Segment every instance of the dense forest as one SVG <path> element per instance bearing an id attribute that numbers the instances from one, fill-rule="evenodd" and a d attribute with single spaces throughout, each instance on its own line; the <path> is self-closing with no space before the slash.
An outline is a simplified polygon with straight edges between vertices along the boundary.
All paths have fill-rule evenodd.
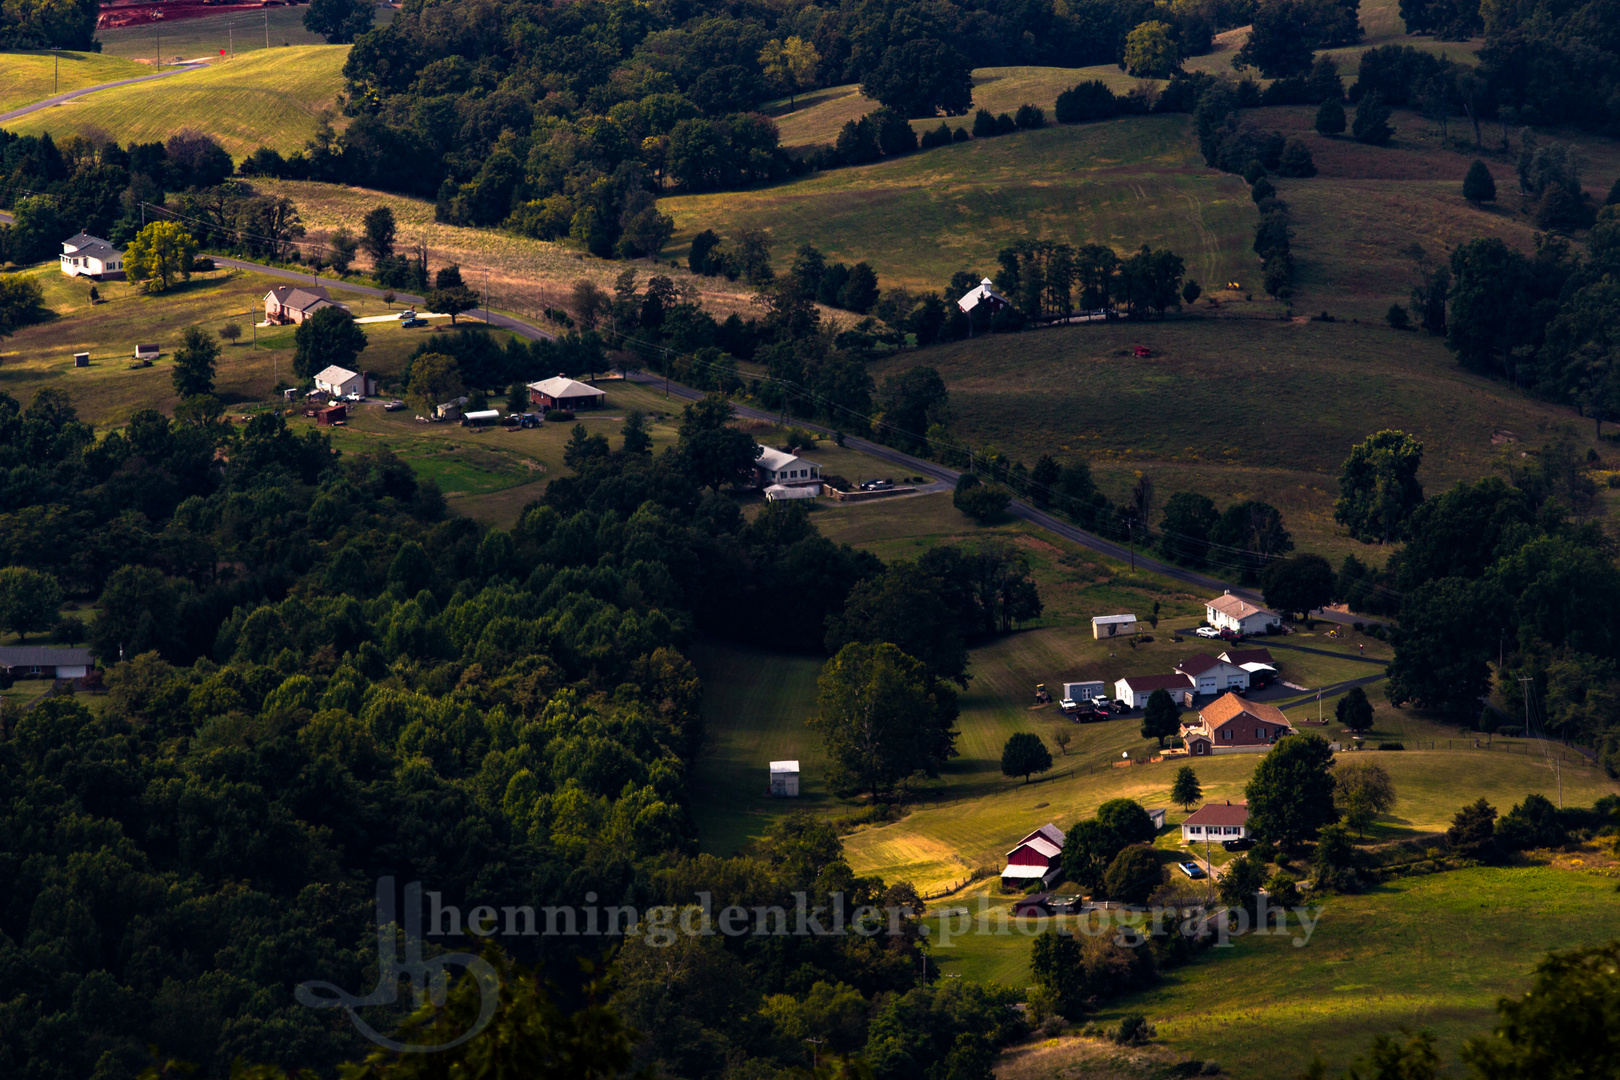
<path id="1" fill-rule="evenodd" d="M 941 551 L 935 568 L 892 567 L 819 536 L 799 507 L 770 506 L 750 522 L 720 489 L 755 453 L 719 398 L 687 409 L 678 448 L 653 456 L 636 416 L 619 451 L 579 431 L 569 457 L 577 476 L 557 481 L 509 534 L 446 515 L 442 496 L 390 455 L 338 455 L 318 432 L 296 433 L 274 414 L 237 429 L 198 409 L 178 421 L 144 410 L 123 430 L 98 437 L 58 390 L 41 390 L 27 407 L 0 396 L 0 459 L 6 468 L 0 556 L 97 602 L 88 637 L 105 670 L 106 695 L 91 706 L 65 695 L 0 717 L 0 1070 L 16 1078 L 134 1077 L 152 1044 L 221 1077 L 233 1059 L 326 1067 L 361 1050 L 351 1029 L 292 1001 L 292 986 L 310 978 L 356 987 L 368 978 L 367 924 L 378 877 L 420 880 L 451 902 L 543 905 L 599 895 L 638 904 L 689 903 L 698 884 L 763 904 L 802 891 L 904 901 L 910 893 L 851 875 L 828 824 L 790 820 L 754 855 L 729 862 L 696 858 L 685 777 L 701 737 L 698 677 L 681 651 L 699 634 L 759 638 L 806 651 L 858 649 L 884 630 L 870 603 L 843 610 L 852 590 L 877 590 L 935 616 L 926 633 L 912 631 L 922 684 L 940 703 L 944 754 L 955 707 L 945 680 L 966 681 L 964 641 L 1001 628 L 1000 595 L 1026 579 L 1016 551 Z M 849 1016 L 843 1049 L 887 1039 L 924 1037 L 882 1021 L 886 1009 L 923 1010 L 936 1020 L 908 1062 L 947 1057 L 964 1037 L 981 1059 L 1015 1033 L 996 990 L 919 986 L 914 933 L 883 939 L 700 940 L 683 947 L 676 981 L 630 950 L 621 962 L 614 1006 L 649 1038 L 636 1052 L 690 1076 L 713 1076 L 738 1056 L 793 1065 L 804 1049 L 793 1033 L 821 995 Z M 545 939 L 516 957 L 577 988 L 573 952 L 595 955 L 602 942 Z M 939 574 L 970 581 L 976 565 L 991 584 L 939 607 Z"/>

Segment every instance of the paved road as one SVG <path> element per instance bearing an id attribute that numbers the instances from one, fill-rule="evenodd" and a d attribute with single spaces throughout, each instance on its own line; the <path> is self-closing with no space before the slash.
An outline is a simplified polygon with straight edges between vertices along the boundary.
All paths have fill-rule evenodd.
<path id="1" fill-rule="evenodd" d="M 1264 635 L 1247 638 L 1235 643 L 1212 639 L 1199 638 L 1192 627 L 1172 631 L 1172 633 L 1208 642 L 1211 647 L 1218 646 L 1223 649 L 1236 648 L 1276 648 L 1310 653 L 1355 662 L 1387 666 L 1389 661 L 1375 658 L 1289 643 L 1274 636 Z M 1312 618 L 1327 618 L 1318 614 Z M 1332 612 L 1336 616 L 1342 613 Z"/>
<path id="2" fill-rule="evenodd" d="M 172 69 L 145 76 L 135 77 L 95 85 L 56 95 L 28 105 L 0 114 L 0 123 L 12 120 L 46 108 L 62 104 L 88 94 L 107 89 L 164 78 L 205 66 L 199 62 L 192 62 L 182 65 L 176 65 Z"/>
<path id="3" fill-rule="evenodd" d="M 325 278 L 317 278 L 307 273 L 273 267 L 229 257 L 213 256 L 214 262 L 218 265 L 253 271 L 298 283 L 316 285 L 329 289 L 345 290 L 377 298 L 385 297 L 387 290 Z M 491 312 L 488 325 L 511 332 L 530 340 L 554 340 L 554 335 L 532 324 L 508 315 Z M 395 300 L 414 305 L 425 305 L 423 297 L 396 292 L 394 296 Z M 478 311 L 467 313 L 477 318 Z"/>
<path id="4" fill-rule="evenodd" d="M 1009 506 L 1010 513 L 1074 543 L 1127 563 L 1133 561 L 1138 569 L 1162 575 L 1204 592 L 1218 593 L 1227 590 L 1257 605 L 1264 603 L 1257 592 L 1196 572 L 1164 563 L 1085 531 L 1046 512 L 1016 499 Z M 912 456 L 890 447 L 846 434 L 843 444 L 914 473 L 930 477 L 954 487 L 960 472 L 943 465 Z M 627 378 L 656 387 L 667 386 L 669 395 L 687 400 L 699 400 L 702 392 L 648 373 L 632 373 Z M 739 404 L 734 406 L 739 416 L 775 421 L 779 415 Z M 1337 612 L 1328 612 L 1316 617 L 1346 625 L 1359 620 Z M 795 419 L 795 424 L 831 436 L 831 429 Z"/>

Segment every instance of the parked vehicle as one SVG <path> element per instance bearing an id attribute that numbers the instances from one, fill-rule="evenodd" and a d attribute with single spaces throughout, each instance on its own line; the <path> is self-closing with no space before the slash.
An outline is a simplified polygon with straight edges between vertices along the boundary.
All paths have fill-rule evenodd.
<path id="1" fill-rule="evenodd" d="M 1243 641 L 1243 636 L 1240 632 L 1229 629 L 1222 629 L 1218 635 L 1222 640 L 1229 641 Z"/>
<path id="2" fill-rule="evenodd" d="M 1221 632 L 1213 627 L 1205 626 L 1200 626 L 1194 630 L 1194 634 L 1200 638 L 1209 639 L 1215 639 L 1221 637 Z"/>
<path id="3" fill-rule="evenodd" d="M 1105 711 L 1111 707 L 1112 703 L 1111 699 L 1104 695 L 1099 695 L 1092 698 L 1090 702 L 1095 708 Z"/>
<path id="4" fill-rule="evenodd" d="M 398 314 L 398 319 L 402 321 L 413 319 L 416 317 L 416 312 L 412 309 L 407 309 Z"/>
<path id="5" fill-rule="evenodd" d="M 426 320 L 413 317 L 405 320 L 401 324 L 402 328 L 414 328 L 428 325 Z"/>
<path id="6" fill-rule="evenodd" d="M 860 490 L 871 491 L 878 491 L 891 490 L 894 486 L 891 480 L 885 479 L 864 482 L 860 486 Z"/>
<path id="7" fill-rule="evenodd" d="M 1077 702 L 1072 699 L 1066 698 L 1059 701 L 1060 709 L 1065 712 L 1072 712 L 1076 710 L 1080 707 Z"/>
<path id="8" fill-rule="evenodd" d="M 1119 699 L 1115 699 L 1111 706 L 1111 710 L 1115 713 L 1122 714 L 1130 711 L 1131 707 L 1128 703 Z"/>
<path id="9" fill-rule="evenodd" d="M 1197 880 L 1207 877 L 1206 872 L 1196 863 L 1190 862 L 1181 862 L 1177 864 L 1177 868 L 1190 879 Z"/>
<path id="10" fill-rule="evenodd" d="M 1256 842 L 1254 838 L 1250 837 L 1238 837 L 1222 841 L 1222 847 L 1228 851 L 1245 851 L 1255 846 Z"/>
<path id="11" fill-rule="evenodd" d="M 364 396 L 358 393 L 352 392 L 343 397 L 343 400 L 347 402 L 361 402 L 365 400 Z"/>
<path id="12" fill-rule="evenodd" d="M 405 402 L 395 399 L 387 402 L 383 405 L 383 409 L 390 412 L 404 410 Z"/>

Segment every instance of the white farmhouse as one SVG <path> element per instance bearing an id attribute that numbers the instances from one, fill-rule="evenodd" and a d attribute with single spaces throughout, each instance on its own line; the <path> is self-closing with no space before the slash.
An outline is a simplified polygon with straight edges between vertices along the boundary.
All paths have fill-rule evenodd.
<path id="1" fill-rule="evenodd" d="M 342 398 L 352 393 L 365 395 L 365 380 L 361 374 L 332 364 L 319 372 L 314 378 L 316 388 L 333 397 Z"/>
<path id="2" fill-rule="evenodd" d="M 62 243 L 61 271 L 68 276 L 86 276 L 99 279 L 108 274 L 121 273 L 123 269 L 123 254 L 109 242 L 89 235 L 82 232 Z"/>
<path id="3" fill-rule="evenodd" d="M 819 464 L 788 453 L 762 446 L 760 456 L 753 462 L 757 486 L 765 488 L 775 485 L 789 487 L 814 485 L 819 487 L 821 481 Z"/>

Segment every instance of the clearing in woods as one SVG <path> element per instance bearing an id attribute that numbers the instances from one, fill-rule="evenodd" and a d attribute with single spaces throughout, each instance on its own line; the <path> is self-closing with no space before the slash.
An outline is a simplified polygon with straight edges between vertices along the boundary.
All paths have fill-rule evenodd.
<path id="1" fill-rule="evenodd" d="M 1202 168 L 1186 116 L 1154 116 L 1044 129 L 957 144 L 869 165 L 829 171 L 788 183 L 749 191 L 670 197 L 659 204 L 677 222 L 670 252 L 682 256 L 696 232 L 709 228 L 727 237 L 748 226 L 769 230 L 777 263 L 786 267 L 799 244 L 812 243 L 832 260 L 870 262 L 884 285 L 937 290 L 958 270 L 993 271 L 997 251 L 1012 241 L 1032 236 L 1077 243 L 1100 242 L 1127 254 L 1144 244 L 1173 249 L 1186 260 L 1189 275 L 1210 282 L 1234 280 L 1254 268 L 1250 244 L 1257 215 L 1241 179 Z"/>
<path id="2" fill-rule="evenodd" d="M 181 129 L 195 129 L 213 136 L 238 162 L 261 145 L 286 154 L 303 147 L 316 130 L 319 114 L 335 113 L 343 84 L 341 71 L 349 46 L 306 45 L 251 53 L 233 60 L 223 60 L 160 80 L 109 89 L 7 122 L 6 128 L 25 135 L 49 131 L 55 140 L 92 130 L 106 133 L 121 143 L 162 141 Z"/>
<path id="3" fill-rule="evenodd" d="M 93 53 L 63 51 L 59 53 L 33 51 L 25 52 L 0 51 L 0 113 L 63 93 L 98 84 L 153 74 L 152 69 L 117 57 Z"/>

